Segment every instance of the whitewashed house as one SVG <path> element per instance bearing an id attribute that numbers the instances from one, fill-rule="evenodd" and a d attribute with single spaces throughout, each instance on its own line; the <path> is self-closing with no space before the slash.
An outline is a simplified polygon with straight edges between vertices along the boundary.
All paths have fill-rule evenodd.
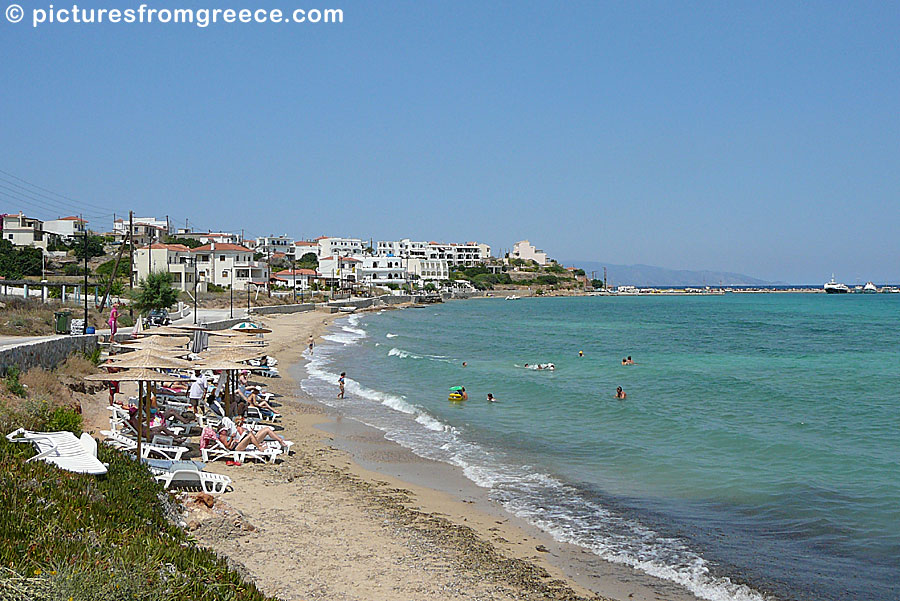
<path id="1" fill-rule="evenodd" d="M 539 265 L 547 265 L 549 261 L 547 255 L 544 251 L 538 249 L 527 240 L 522 240 L 514 244 L 513 249 L 509 256 L 513 258 L 525 260 L 530 260 L 535 262 Z"/>
<path id="2" fill-rule="evenodd" d="M 135 248 L 134 261 L 132 268 L 135 278 L 135 282 L 139 284 L 142 279 L 147 277 L 148 273 L 164 271 L 172 274 L 172 285 L 181 290 L 193 293 L 196 272 L 197 276 L 197 292 L 206 292 L 206 278 L 200 275 L 200 270 L 196 271 L 190 247 L 179 244 L 159 244 Z"/>
<path id="3" fill-rule="evenodd" d="M 86 225 L 87 221 L 75 216 L 69 216 L 43 222 L 43 231 L 47 233 L 57 235 L 64 239 L 69 240 L 83 236 L 87 230 Z"/>

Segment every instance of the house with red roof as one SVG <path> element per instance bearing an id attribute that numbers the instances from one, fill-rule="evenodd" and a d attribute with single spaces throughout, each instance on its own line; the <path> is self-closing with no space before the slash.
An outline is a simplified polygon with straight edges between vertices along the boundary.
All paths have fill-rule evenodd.
<path id="1" fill-rule="evenodd" d="M 44 232 L 57 235 L 67 240 L 71 240 L 75 237 L 85 235 L 87 220 L 74 216 L 68 216 L 66 217 L 60 217 L 55 220 L 43 221 L 43 228 Z"/>

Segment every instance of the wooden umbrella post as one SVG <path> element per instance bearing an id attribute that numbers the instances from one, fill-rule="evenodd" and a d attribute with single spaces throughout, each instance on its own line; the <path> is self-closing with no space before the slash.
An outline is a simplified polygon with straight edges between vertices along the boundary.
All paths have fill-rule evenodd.
<path id="1" fill-rule="evenodd" d="M 141 455 L 141 450 L 143 434 L 142 410 L 143 388 L 143 382 L 138 381 L 139 388 L 138 401 L 138 413 L 137 411 L 138 419 L 137 446 L 136 452 L 137 452 L 138 461 L 140 461 Z"/>

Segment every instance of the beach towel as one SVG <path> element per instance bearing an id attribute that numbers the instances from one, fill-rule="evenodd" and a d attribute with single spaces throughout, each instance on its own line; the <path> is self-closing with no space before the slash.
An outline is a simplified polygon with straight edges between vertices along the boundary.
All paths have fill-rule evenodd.
<path id="1" fill-rule="evenodd" d="M 206 425 L 202 430 L 199 447 L 200 449 L 204 449 L 214 443 L 217 439 L 217 435 L 214 429 Z"/>

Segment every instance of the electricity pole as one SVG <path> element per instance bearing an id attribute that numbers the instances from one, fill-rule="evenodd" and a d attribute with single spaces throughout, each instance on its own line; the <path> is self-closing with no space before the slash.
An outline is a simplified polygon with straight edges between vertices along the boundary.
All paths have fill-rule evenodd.
<path id="1" fill-rule="evenodd" d="M 88 233 L 85 227 L 84 234 L 84 329 L 85 334 L 88 323 L 88 302 L 87 298 L 88 290 Z M 84 223 L 83 218 L 81 223 Z"/>
<path id="2" fill-rule="evenodd" d="M 193 283 L 194 293 L 193 297 L 194 307 L 194 312 L 193 310 L 194 317 L 193 321 L 195 325 L 198 323 L 197 312 L 198 305 L 197 300 L 197 288 L 198 282 L 197 267 L 196 263 L 197 259 L 196 255 L 195 257 L 191 257 L 194 270 L 194 279 Z"/>
<path id="3" fill-rule="evenodd" d="M 233 317 L 234 294 L 233 296 L 234 289 L 234 265 L 233 263 L 230 272 L 231 279 L 230 290 L 230 318 L 234 318 Z"/>
<path id="4" fill-rule="evenodd" d="M 134 284 L 134 236 L 133 215 L 133 211 L 129 211 L 129 223 L 128 238 L 130 246 L 129 263 L 129 276 L 130 274 L 129 288 L 133 290 Z"/>

